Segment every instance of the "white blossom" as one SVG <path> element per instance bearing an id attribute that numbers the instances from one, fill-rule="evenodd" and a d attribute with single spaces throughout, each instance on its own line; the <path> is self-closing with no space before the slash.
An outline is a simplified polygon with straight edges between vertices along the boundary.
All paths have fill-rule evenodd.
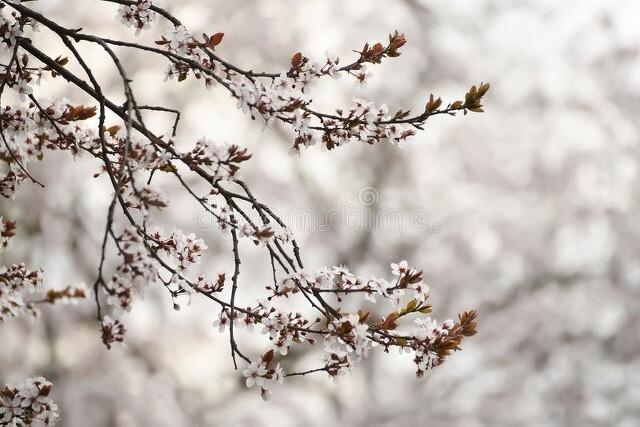
<path id="1" fill-rule="evenodd" d="M 118 17 L 119 21 L 128 27 L 136 27 L 136 35 L 138 35 L 142 29 L 146 29 L 150 28 L 151 24 L 156 18 L 157 13 L 151 10 L 152 4 L 151 0 L 137 0 L 136 4 L 128 5 L 121 5 L 118 9 Z"/>
<path id="2" fill-rule="evenodd" d="M 53 385 L 43 377 L 33 377 L 25 380 L 17 384 L 8 384 L 0 389 L 0 425 L 13 426 L 52 426 L 56 424 L 59 419 L 58 411 L 58 407 L 49 396 Z"/>
<path id="3" fill-rule="evenodd" d="M 250 388 L 256 385 L 259 387 L 263 387 L 266 381 L 264 377 L 268 372 L 263 362 L 253 361 L 244 369 L 243 374 L 246 379 L 245 381 L 248 388 Z"/>

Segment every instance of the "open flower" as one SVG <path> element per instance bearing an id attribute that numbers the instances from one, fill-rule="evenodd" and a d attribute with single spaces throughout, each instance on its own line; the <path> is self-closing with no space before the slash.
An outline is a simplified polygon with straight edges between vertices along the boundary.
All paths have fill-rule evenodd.
<path id="1" fill-rule="evenodd" d="M 408 264 L 406 260 L 404 260 L 398 263 L 391 263 L 392 273 L 392 274 L 396 276 L 399 276 L 408 270 Z"/>
<path id="2" fill-rule="evenodd" d="M 268 372 L 266 368 L 262 362 L 253 361 L 244 369 L 243 374 L 246 379 L 246 385 L 249 389 L 255 385 L 262 387 L 265 385 L 265 379 L 264 377 Z"/>

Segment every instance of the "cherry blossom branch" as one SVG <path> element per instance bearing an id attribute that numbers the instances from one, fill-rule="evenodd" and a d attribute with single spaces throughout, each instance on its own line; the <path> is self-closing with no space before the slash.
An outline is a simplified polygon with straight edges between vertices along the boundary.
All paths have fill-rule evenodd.
<path id="1" fill-rule="evenodd" d="M 181 112 L 165 106 L 139 105 L 125 66 L 113 47 L 128 48 L 168 60 L 168 77 L 203 79 L 207 85 L 220 84 L 252 118 L 283 122 L 295 132 L 294 151 L 319 141 L 329 149 L 353 140 L 371 144 L 383 142 L 399 143 L 423 128 L 430 116 L 482 111 L 482 99 L 489 89 L 488 83 L 472 86 L 463 99 L 445 105 L 431 94 L 423 112 L 413 115 L 407 110 L 389 114 L 387 107 L 356 99 L 351 107 L 330 112 L 314 111 L 309 93 L 315 79 L 345 75 L 365 84 L 370 74 L 365 67 L 400 55 L 399 49 L 407 42 L 396 30 L 386 43 L 365 44 L 354 61 L 340 67 L 338 57 L 327 58 L 324 63 L 315 63 L 299 52 L 293 55 L 288 69 L 280 73 L 246 71 L 215 54 L 225 35 L 218 33 L 196 40 L 173 15 L 148 1 L 102 0 L 118 4 L 120 21 L 139 31 L 150 28 L 157 13 L 175 26 L 155 43 L 158 47 L 94 36 L 81 29 L 70 29 L 18 2 L 0 0 L 0 47 L 11 54 L 1 84 L 17 91 L 24 103 L 0 111 L 0 130 L 6 147 L 0 158 L 10 171 L 0 179 L 0 194 L 11 197 L 20 182 L 31 177 L 28 164 L 43 157 L 46 151 L 57 150 L 89 154 L 100 166 L 95 178 L 105 174 L 112 188 L 93 291 L 103 343 L 108 347 L 125 340 L 123 316 L 146 288 L 159 283 L 170 293 L 174 308 L 180 309 L 180 297 L 198 294 L 218 305 L 221 311 L 214 325 L 223 331 L 228 327 L 231 358 L 237 370 L 239 356 L 247 365 L 243 372 L 247 386 L 258 386 L 266 399 L 270 386 L 288 376 L 303 376 L 321 371 L 338 378 L 378 346 L 386 352 L 393 347 L 412 354 L 418 377 L 442 363 L 452 352 L 459 350 L 463 338 L 476 334 L 476 311 L 462 312 L 457 319 L 439 323 L 430 317 L 429 290 L 419 271 L 402 262 L 391 265 L 392 280 L 359 277 L 339 266 L 311 271 L 304 269 L 300 248 L 282 220 L 267 204 L 260 202 L 238 173 L 251 154 L 236 145 L 220 145 L 203 137 L 188 151 L 180 152 L 171 138 L 176 136 Z M 230 236 L 234 270 L 229 280 L 225 272 L 211 278 L 193 274 L 193 266 L 199 263 L 206 246 L 197 236 L 176 230 L 168 232 L 156 227 L 154 213 L 167 207 L 171 201 L 154 188 L 154 178 L 161 173 L 175 180 L 181 189 Z M 241 269 L 240 239 L 246 238 L 267 252 L 273 281 L 265 287 L 266 298 L 246 307 L 237 303 Z M 84 42 L 101 48 L 121 81 L 126 102 L 120 106 L 105 95 L 93 71 L 76 46 Z M 45 103 L 32 94 L 36 76 L 63 79 L 95 100 L 98 106 L 75 105 L 63 99 Z M 312 345 L 324 343 L 322 366 L 285 373 L 280 364 L 293 346 Z M 86 76 L 69 70 L 67 57 L 51 55 L 35 45 L 25 32 L 37 23 L 58 37 Z M 236 339 L 236 329 L 261 327 L 269 342 L 266 352 L 251 358 L 242 352 Z M 18 268 L 10 274 L 0 270 L 0 309 L 5 294 L 13 296 L 29 284 L 29 273 Z M 170 136 L 159 136 L 145 124 L 143 111 L 176 114 Z M 346 297 L 359 298 L 389 306 L 386 316 L 377 317 L 368 311 L 348 312 L 341 304 Z M 114 243 L 120 262 L 109 278 L 105 267 L 110 243 Z M 33 305 L 76 296 L 73 287 L 34 301 Z M 200 197 L 184 177 L 193 178 L 209 192 Z M 106 124 L 109 111 L 123 124 Z M 301 308 L 292 312 L 284 308 L 286 300 Z M 85 123 L 97 115 L 97 129 Z M 301 311 L 317 312 L 316 317 L 304 316 Z M 230 287 L 228 300 L 221 294 Z M 12 10 L 10 17 L 4 16 L 5 8 Z"/>

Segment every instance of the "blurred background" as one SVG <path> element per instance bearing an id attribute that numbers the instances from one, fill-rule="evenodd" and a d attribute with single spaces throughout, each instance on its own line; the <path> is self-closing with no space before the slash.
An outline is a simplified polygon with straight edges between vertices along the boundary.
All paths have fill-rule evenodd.
<path id="1" fill-rule="evenodd" d="M 337 384 L 323 375 L 288 380 L 264 403 L 255 390 L 247 390 L 231 362 L 227 337 L 211 326 L 219 309 L 197 299 L 177 313 L 164 289 L 150 290 L 125 318 L 129 330 L 128 347 L 106 351 L 100 341 L 92 303 L 46 309 L 38 322 L 15 318 L 0 327 L 0 380 L 7 382 L 42 374 L 52 381 L 64 426 L 564 426 L 640 426 L 640 224 L 633 218 L 639 207 L 638 166 L 640 151 L 640 2 L 617 0 L 449 0 L 342 1 L 326 0 L 156 0 L 195 33 L 226 33 L 218 53 L 246 69 L 283 71 L 296 51 L 321 61 L 327 50 L 347 61 L 367 42 L 385 41 L 388 33 L 398 29 L 409 39 L 401 57 L 370 68 L 374 75 L 365 89 L 354 87 L 352 79 L 322 82 L 312 88 L 314 102 L 326 109 L 346 107 L 354 96 L 389 105 L 390 110 L 423 108 L 431 92 L 449 101 L 461 98 L 472 83 L 491 82 L 484 114 L 430 118 L 427 129 L 402 147 L 351 144 L 329 152 L 316 146 L 293 157 L 288 154 L 294 135 L 283 127 L 266 128 L 240 111 L 224 89 L 205 90 L 196 80 L 163 83 L 165 64 L 153 57 L 120 50 L 141 102 L 161 104 L 183 111 L 177 142 L 187 148 L 202 136 L 246 146 L 254 156 L 241 171 L 256 196 L 291 222 L 308 268 L 345 263 L 359 275 L 389 276 L 389 263 L 404 259 L 424 271 L 438 320 L 475 307 L 479 312 L 479 334 L 464 342 L 464 350 L 417 382 L 410 357 L 376 352 Z M 110 191 L 105 180 L 91 178 L 99 164 L 81 157 L 71 164 L 67 154 L 53 154 L 33 170 L 48 190 L 25 184 L 14 202 L 1 201 L 0 214 L 18 220 L 18 234 L 2 263 L 18 260 L 43 268 L 49 287 L 94 280 Z M 230 271 L 233 262 L 226 237 L 188 203 L 176 185 L 163 187 L 174 203 L 157 221 L 200 235 L 210 247 L 201 268 L 204 272 Z M 90 0 L 28 3 L 64 25 L 99 34 L 133 39 L 133 32 L 116 21 L 117 6 Z M 252 304 L 269 278 L 264 253 L 245 243 L 240 303 Z M 116 74 L 98 49 L 83 50 L 115 99 L 124 101 Z M 66 96 L 76 102 L 89 101 L 57 80 L 34 90 L 38 97 Z M 366 220 L 344 221 L 347 210 L 362 219 L 392 212 L 397 222 L 368 226 Z M 33 40 L 56 56 L 63 48 L 43 29 Z M 289 363 L 311 366 L 321 354 L 299 350 L 291 355 Z M 157 113 L 147 117 L 157 133 L 169 133 L 172 119 Z M 257 354 L 265 344 L 250 334 L 239 338 L 246 353 Z M 168 27 L 164 22 L 140 35 L 140 42 L 152 42 Z M 305 225 L 300 215 L 314 218 L 316 226 Z"/>

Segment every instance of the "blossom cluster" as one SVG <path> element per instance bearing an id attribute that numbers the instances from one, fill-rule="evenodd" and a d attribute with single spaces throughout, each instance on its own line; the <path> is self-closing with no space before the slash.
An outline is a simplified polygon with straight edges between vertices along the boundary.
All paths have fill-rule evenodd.
<path id="1" fill-rule="evenodd" d="M 115 170 L 118 170 L 124 166 L 132 172 L 156 169 L 168 168 L 172 157 L 172 153 L 161 149 L 156 145 L 152 144 L 135 134 L 128 133 L 125 128 L 115 125 L 106 129 L 105 138 L 105 145 L 116 155 L 112 161 Z M 98 139 L 94 135 L 93 145 L 87 147 L 95 154 L 101 153 L 102 148 Z"/>
<path id="2" fill-rule="evenodd" d="M 28 313 L 36 317 L 37 311 L 30 302 L 24 302 L 23 292 L 33 294 L 41 289 L 43 280 L 42 269 L 31 270 L 27 269 L 24 263 L 18 263 L 8 266 L 0 266 L 0 322 L 19 315 L 23 313 Z M 15 235 L 16 222 L 0 217 L 0 249 L 4 248 L 8 245 L 9 239 Z"/>
<path id="3" fill-rule="evenodd" d="M 312 82 L 323 76 L 329 76 L 337 80 L 343 73 L 353 76 L 359 85 L 365 85 L 371 74 L 364 63 L 379 63 L 382 58 L 400 56 L 398 49 L 407 42 L 403 35 L 398 33 L 390 34 L 387 47 L 379 43 L 371 45 L 365 44 L 356 62 L 339 67 L 340 58 L 328 54 L 324 62 L 315 62 L 298 52 L 292 57 L 290 70 L 275 74 L 255 74 L 229 65 L 212 52 L 221 39 L 214 41 L 205 34 L 204 41 L 197 40 L 182 24 L 169 30 L 156 43 L 164 46 L 172 56 L 167 77 L 178 76 L 178 80 L 185 80 L 190 73 L 199 79 L 203 78 L 208 86 L 219 83 L 230 91 L 231 95 L 237 99 L 237 106 L 243 111 L 251 114 L 252 118 L 260 117 L 268 124 L 275 120 L 290 124 L 297 135 L 292 149 L 297 152 L 303 147 L 314 145 L 319 139 L 329 149 L 343 145 L 348 142 L 356 140 L 371 144 L 383 141 L 395 143 L 404 141 L 415 133 L 406 119 L 408 112 L 400 111 L 393 116 L 388 115 L 388 108 L 384 105 L 378 107 L 364 100 L 355 99 L 352 107 L 345 111 L 338 109 L 335 115 L 318 113 L 309 108 L 311 101 L 308 92 Z M 417 121 L 418 125 L 424 123 L 425 117 Z M 320 136 L 316 138 L 315 131 L 319 131 Z"/>
<path id="4" fill-rule="evenodd" d="M 4 197 L 12 197 L 17 188 L 18 184 L 29 178 L 27 170 L 31 162 L 43 159 L 45 150 L 68 150 L 75 154 L 82 148 L 90 149 L 95 144 L 96 134 L 78 123 L 95 115 L 95 108 L 86 108 L 82 106 L 72 106 L 65 99 L 60 99 L 53 102 L 44 102 L 38 106 L 32 102 L 25 105 L 4 107 L 0 113 L 0 129 L 4 134 L 4 144 L 0 144 L 0 158 L 8 169 L 4 174 L 0 174 L 0 195 Z"/>
<path id="5" fill-rule="evenodd" d="M 475 311 L 461 313 L 458 323 L 450 320 L 440 323 L 428 315 L 432 307 L 427 303 L 429 288 L 422 280 L 422 272 L 410 267 L 406 261 L 391 264 L 392 279 L 363 279 L 354 275 L 345 267 L 322 268 L 312 274 L 302 270 L 288 275 L 274 285 L 266 286 L 272 295 L 254 307 L 232 310 L 224 307 L 213 325 L 223 332 L 233 323 L 234 327 L 253 329 L 255 325 L 261 326 L 261 332 L 269 338 L 271 357 L 282 358 L 288 356 L 291 345 L 306 343 L 313 345 L 319 340 L 324 348 L 321 367 L 311 371 L 324 371 L 333 378 L 338 378 L 364 358 L 368 357 L 373 348 L 382 347 L 386 352 L 391 347 L 397 347 L 401 353 L 412 353 L 417 376 L 423 376 L 426 371 L 440 365 L 451 352 L 458 350 L 463 337 L 475 335 Z M 340 301 L 348 295 L 363 295 L 374 304 L 377 295 L 393 307 L 387 315 L 378 319 L 370 312 L 362 310 L 352 313 L 328 308 L 325 298 L 332 295 Z M 302 294 L 307 298 L 314 298 L 320 303 L 319 310 L 323 312 L 325 318 L 307 319 L 301 313 L 282 311 L 273 305 L 278 298 L 291 298 L 297 294 Z M 258 380 L 263 394 L 268 388 L 260 385 L 269 378 L 267 367 L 259 359 L 251 361 L 244 375 L 248 378 L 247 386 L 253 386 Z M 401 322 L 405 317 L 414 317 L 413 322 Z"/>
<path id="6" fill-rule="evenodd" d="M 372 75 L 366 64 L 379 64 L 382 59 L 400 56 L 399 50 L 406 42 L 404 35 L 397 32 L 390 34 L 388 43 L 365 44 L 355 62 L 340 66 L 340 58 L 328 54 L 324 62 L 312 61 L 300 52 L 293 55 L 289 70 L 278 73 L 258 73 L 243 70 L 226 62 L 214 53 L 216 47 L 222 40 L 223 33 L 217 33 L 210 37 L 204 33 L 202 41 L 193 36 L 184 25 L 178 25 L 165 33 L 156 43 L 166 48 L 170 62 L 167 78 L 177 76 L 180 82 L 192 74 L 209 86 L 219 83 L 237 99 L 237 106 L 253 118 L 261 117 L 267 125 L 277 120 L 290 125 L 296 135 L 292 149 L 294 153 L 305 147 L 315 145 L 319 140 L 329 150 L 352 141 L 359 141 L 369 144 L 383 142 L 402 143 L 415 134 L 414 128 L 422 129 L 429 116 L 442 113 L 455 114 L 457 110 L 482 112 L 481 99 L 488 89 L 488 85 L 481 84 L 479 88 L 473 87 L 467 94 L 464 101 L 456 101 L 443 108 L 439 97 L 435 103 L 432 96 L 424 113 L 410 117 L 410 111 L 399 111 L 390 115 L 385 105 L 377 106 L 365 100 L 355 98 L 352 106 L 347 109 L 337 109 L 334 115 L 318 112 L 310 108 L 311 102 L 309 91 L 312 82 L 324 76 L 329 76 L 337 80 L 343 73 L 353 77 L 359 86 L 365 86 Z"/>
<path id="7" fill-rule="evenodd" d="M 337 110 L 338 117 L 331 117 L 323 119 L 324 133 L 322 139 L 323 143 L 329 148 L 338 147 L 350 141 L 355 140 L 370 144 L 374 144 L 381 141 L 388 141 L 396 144 L 404 141 L 409 137 L 414 135 L 415 131 L 406 124 L 401 124 L 393 121 L 386 105 L 377 106 L 373 103 L 362 99 L 355 99 L 352 106 L 346 110 Z"/>
<path id="8" fill-rule="evenodd" d="M 153 250 L 156 252 L 167 255 L 175 265 L 178 272 L 184 272 L 190 267 L 200 262 L 203 252 L 208 248 L 202 239 L 196 237 L 194 233 L 186 234 L 179 230 L 175 230 L 170 233 L 166 234 L 157 229 L 150 234 Z"/>
<path id="9" fill-rule="evenodd" d="M 49 397 L 52 389 L 52 384 L 43 377 L 29 378 L 17 384 L 8 384 L 0 389 L 0 425 L 7 426 L 52 426 L 56 424 L 59 419 L 57 404 Z"/>
<path id="10" fill-rule="evenodd" d="M 147 233 L 128 226 L 115 240 L 122 261 L 116 268 L 111 280 L 101 283 L 100 288 L 106 297 L 106 305 L 111 308 L 111 314 L 103 317 L 101 327 L 103 342 L 109 349 L 114 341 L 123 343 L 126 329 L 120 318 L 123 313 L 130 310 L 135 299 L 143 296 L 146 289 L 156 283 L 161 282 L 176 295 L 186 292 L 195 291 L 206 293 L 219 292 L 224 286 L 224 274 L 219 275 L 215 283 L 200 274 L 194 283 L 186 280 L 183 275 L 190 267 L 199 263 L 203 253 L 207 248 L 204 242 L 193 234 L 184 234 L 180 229 L 167 233 L 157 227 Z M 168 266 L 177 272 L 169 278 L 164 280 L 161 274 L 162 265 Z"/>
<path id="11" fill-rule="evenodd" d="M 370 349 L 374 344 L 368 337 L 369 327 L 358 314 L 346 314 L 335 322 L 329 324 L 329 329 L 330 333 L 325 336 L 325 351 L 331 355 L 335 354 L 340 355 L 355 354 L 358 360 L 364 357 L 368 357 Z"/>
<path id="12" fill-rule="evenodd" d="M 271 388 L 277 384 L 282 384 L 284 376 L 284 372 L 279 363 L 275 363 L 274 350 L 270 350 L 257 359 L 250 362 L 243 371 L 243 375 L 245 378 L 246 387 L 250 388 L 254 386 L 259 387 L 263 400 L 269 400 L 271 396 Z"/>
<path id="13" fill-rule="evenodd" d="M 212 182 L 217 182 L 224 179 L 230 179 L 237 175 L 241 163 L 250 159 L 251 157 L 246 148 L 243 149 L 234 144 L 218 144 L 207 138 L 202 138 L 197 141 L 193 149 L 185 154 L 183 158 L 187 163 L 194 167 L 203 167 L 207 169 L 212 177 Z"/>
<path id="14" fill-rule="evenodd" d="M 139 210 L 145 217 L 148 213 L 150 207 L 161 208 L 166 208 L 169 204 L 169 200 L 158 191 L 149 185 L 145 185 L 140 188 L 136 188 L 132 182 L 131 185 L 122 189 L 122 196 L 126 206 L 129 208 Z"/>
<path id="15" fill-rule="evenodd" d="M 273 79 L 269 85 L 250 78 L 243 74 L 231 73 L 227 81 L 232 94 L 237 100 L 237 106 L 244 112 L 249 112 L 253 117 L 256 113 L 268 123 L 280 114 L 285 114 L 289 111 L 293 111 L 302 106 L 308 104 L 303 89 L 303 84 L 309 83 L 306 80 L 300 83 L 295 79 L 287 76 L 286 73 L 282 73 Z"/>
<path id="16" fill-rule="evenodd" d="M 196 280 L 194 284 L 195 290 L 204 294 L 209 295 L 220 292 L 224 289 L 226 281 L 226 272 L 219 272 L 215 281 L 211 280 L 204 275 L 199 275 Z"/>
<path id="17" fill-rule="evenodd" d="M 286 313 L 267 306 L 261 306 L 259 312 L 261 315 L 262 334 L 267 334 L 274 348 L 281 356 L 287 356 L 290 347 L 293 343 L 300 344 L 304 343 L 315 344 L 315 339 L 311 337 L 308 329 L 311 322 L 303 317 L 299 312 L 293 313 Z"/>
<path id="18" fill-rule="evenodd" d="M 28 270 L 23 262 L 7 266 L 0 266 L 0 321 L 4 321 L 11 317 L 15 317 L 22 313 L 28 313 L 36 316 L 37 312 L 31 304 L 24 301 L 22 293 L 25 292 L 32 294 L 40 290 L 43 282 L 42 270 Z"/>
<path id="19" fill-rule="evenodd" d="M 2 67 L 3 87 L 6 85 L 16 91 L 22 101 L 25 101 L 29 95 L 33 94 L 33 89 L 32 85 L 38 83 L 41 72 L 40 68 L 29 68 L 29 57 L 25 54 L 18 59 L 15 53 L 18 53 L 17 38 L 24 36 L 24 27 L 30 26 L 37 31 L 37 24 L 29 19 L 21 16 L 15 11 L 11 11 L 9 17 L 6 17 L 3 11 L 5 4 L 0 2 L 0 56 L 6 60 L 0 66 Z"/>
<path id="20" fill-rule="evenodd" d="M 354 293 L 360 293 L 368 300 L 375 303 L 377 295 L 398 304 L 405 298 L 414 298 L 418 301 L 423 302 L 427 299 L 430 288 L 422 279 L 422 272 L 409 267 L 406 261 L 400 262 L 391 264 L 392 272 L 394 279 L 390 280 L 375 277 L 367 279 L 355 276 L 344 266 L 325 267 L 313 272 L 301 270 L 286 276 L 275 285 L 267 287 L 271 292 L 273 296 L 286 296 L 290 293 L 298 292 L 301 287 L 312 292 L 330 292 L 339 296 Z"/>
<path id="21" fill-rule="evenodd" d="M 234 212 L 234 208 L 228 205 L 226 199 L 218 194 L 212 194 L 207 201 L 216 220 L 220 229 L 225 230 L 232 228 L 237 229 L 240 237 L 248 238 L 257 245 L 265 246 L 275 241 L 286 243 L 292 241 L 292 235 L 291 230 L 279 224 L 259 225 L 244 218 L 239 218 Z"/>
<path id="22" fill-rule="evenodd" d="M 103 317 L 100 327 L 102 341 L 107 348 L 111 349 L 113 343 L 121 343 L 124 347 L 124 339 L 126 332 L 126 327 L 119 319 L 113 319 L 107 315 Z"/>
<path id="23" fill-rule="evenodd" d="M 16 37 L 21 36 L 23 32 L 19 20 L 19 15 L 13 10 L 7 18 L 2 10 L 4 8 L 4 4 L 0 4 L 0 52 L 14 48 L 16 41 Z"/>
<path id="24" fill-rule="evenodd" d="M 309 327 L 311 322 L 303 317 L 300 313 L 284 312 L 276 309 L 265 301 L 259 303 L 254 307 L 250 307 L 240 310 L 234 310 L 233 315 L 230 308 L 223 308 L 212 326 L 217 327 L 219 332 L 224 332 L 230 325 L 232 317 L 234 328 L 245 328 L 252 333 L 257 325 L 262 335 L 267 335 L 272 344 L 273 349 L 283 356 L 287 355 L 290 346 L 294 343 L 300 344 L 304 343 L 315 344 L 315 339 L 311 337 Z"/>
<path id="25" fill-rule="evenodd" d="M 157 269 L 146 248 L 142 239 L 134 228 L 126 228 L 118 238 L 118 248 L 123 262 L 117 266 L 115 272 L 110 281 L 106 282 L 102 288 L 107 297 L 106 301 L 108 305 L 114 307 L 118 313 L 130 310 L 134 296 L 143 294 L 146 287 L 157 279 Z"/>
<path id="26" fill-rule="evenodd" d="M 199 44 L 195 42 L 192 36 L 182 24 L 174 27 L 166 32 L 160 41 L 155 42 L 161 45 L 165 45 L 168 51 L 177 55 L 181 55 L 187 57 L 193 57 L 200 54 L 198 48 Z"/>
<path id="27" fill-rule="evenodd" d="M 157 13 L 151 10 L 152 4 L 152 0 L 137 0 L 135 4 L 127 5 L 120 5 L 118 9 L 118 18 L 122 23 L 128 27 L 132 27 L 136 28 L 136 36 L 140 33 L 142 29 L 146 29 L 150 28 L 152 23 L 156 18 Z"/>

